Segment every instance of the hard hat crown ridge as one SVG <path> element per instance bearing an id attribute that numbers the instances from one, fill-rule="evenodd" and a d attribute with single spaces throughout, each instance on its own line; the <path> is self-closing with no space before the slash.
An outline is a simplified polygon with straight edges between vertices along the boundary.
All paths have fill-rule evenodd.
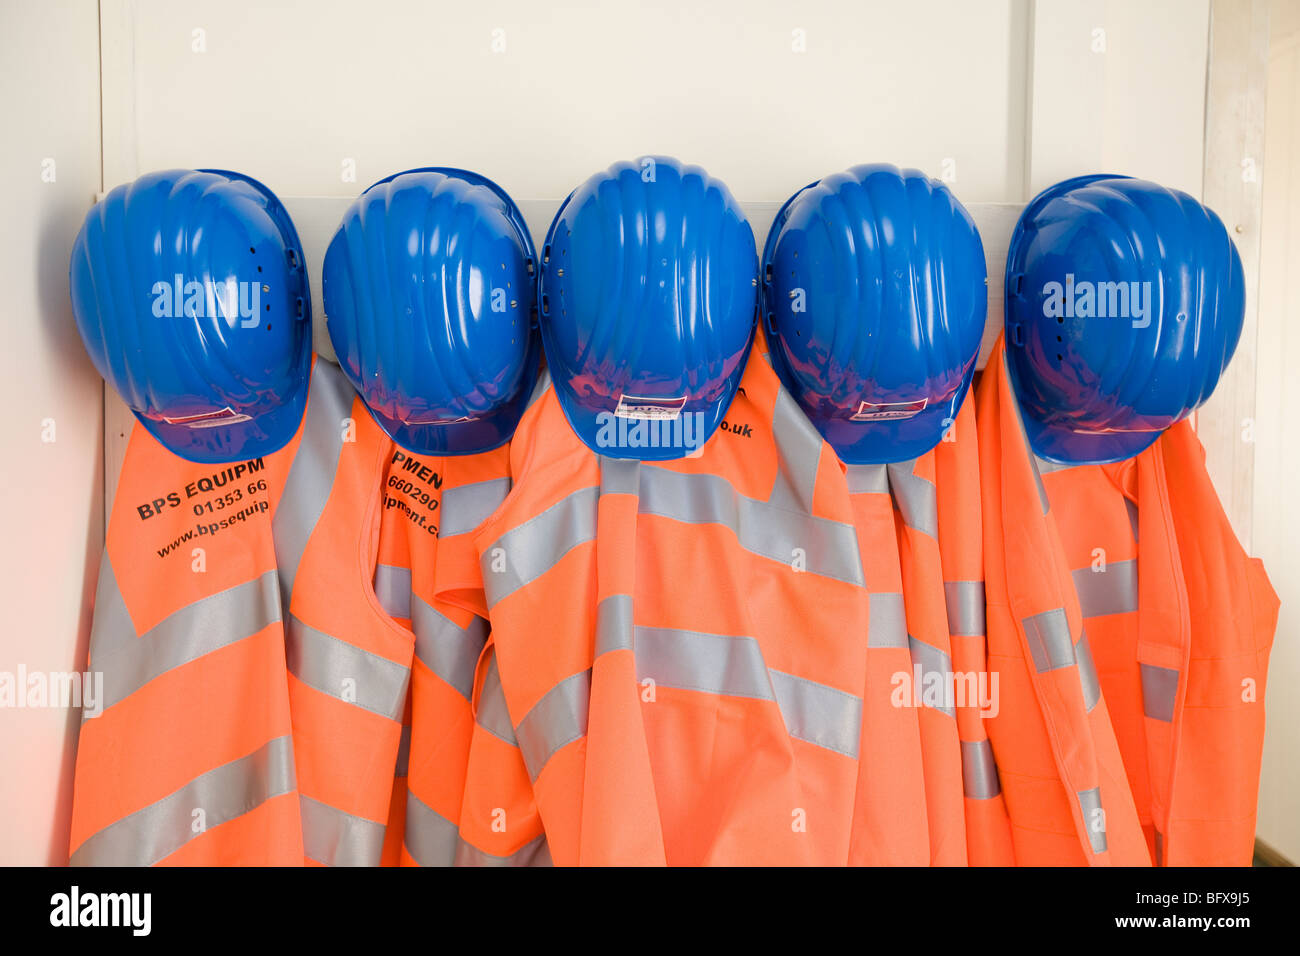
<path id="1" fill-rule="evenodd" d="M 326 252 L 323 283 L 328 329 L 341 365 L 387 433 L 406 448 L 431 454 L 472 454 L 500 446 L 513 434 L 537 374 L 541 345 L 535 330 L 535 256 L 530 235 L 515 204 L 501 188 L 476 173 L 450 168 L 421 168 L 389 176 L 367 189 L 348 209 Z"/>
<path id="2" fill-rule="evenodd" d="M 1107 462 L 1128 458 L 1152 444 L 1164 429 L 1187 416 L 1209 398 L 1235 350 L 1244 318 L 1244 280 L 1240 258 L 1223 223 L 1213 212 L 1187 194 L 1146 181 L 1113 175 L 1076 177 L 1048 188 L 1028 205 L 1013 234 L 1007 266 L 1006 301 L 1007 363 L 1031 443 L 1039 457 L 1064 463 Z"/>
<path id="3" fill-rule="evenodd" d="M 766 321 L 772 334 L 774 363 L 783 382 L 843 461 L 850 464 L 888 463 L 914 458 L 935 446 L 955 419 L 971 379 L 987 309 L 986 270 L 982 243 L 971 217 L 945 186 L 918 171 L 871 163 L 823 178 L 793 195 L 778 213 L 764 250 L 764 294 Z"/>
<path id="4" fill-rule="evenodd" d="M 757 278 L 757 259 L 751 227 L 725 185 L 700 168 L 663 156 L 645 156 L 634 162 L 618 162 L 587 180 L 564 201 L 548 232 L 541 273 L 541 328 L 547 359 L 566 417 L 586 446 L 611 457 L 659 460 L 679 458 L 702 446 L 717 428 L 737 388 L 753 332 Z"/>
<path id="5" fill-rule="evenodd" d="M 303 412 L 310 361 L 310 293 L 301 245 L 284 206 L 265 186 L 242 174 L 218 170 L 169 170 L 150 173 L 116 188 L 90 210 L 75 241 L 70 264 L 71 297 L 78 328 L 93 363 L 150 433 L 172 452 L 194 462 L 213 463 L 238 461 L 276 451 L 292 438 Z"/>

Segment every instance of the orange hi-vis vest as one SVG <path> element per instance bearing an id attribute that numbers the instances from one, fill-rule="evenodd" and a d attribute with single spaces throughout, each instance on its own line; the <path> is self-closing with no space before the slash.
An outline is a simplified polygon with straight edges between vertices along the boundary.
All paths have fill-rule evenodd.
<path id="1" fill-rule="evenodd" d="M 369 586 L 384 441 L 336 366 L 314 359 L 304 420 L 287 447 L 256 460 L 223 466 L 192 464 L 168 452 L 140 426 L 132 431 L 110 520 L 97 589 L 89 664 L 104 680 L 103 711 L 83 718 L 74 791 L 71 863 L 92 865 L 195 864 L 302 864 L 305 858 L 348 863 L 333 803 L 339 790 L 361 791 L 356 756 L 376 760 L 376 741 L 329 723 L 332 706 L 312 697 L 337 694 L 350 701 L 349 678 L 361 678 L 363 701 L 373 701 L 374 678 L 355 665 L 365 645 L 406 639 L 382 614 Z M 369 801 L 382 838 L 391 770 L 380 801 Z M 392 692 L 405 698 L 405 678 L 397 675 Z"/>
<path id="2" fill-rule="evenodd" d="M 889 699 L 893 713 L 882 712 L 881 719 L 917 721 L 923 770 L 907 765 L 908 754 L 894 757 L 902 777 L 924 782 L 923 795 L 912 795 L 913 806 L 925 805 L 931 865 L 995 865 L 1009 862 L 1009 829 L 1002 853 L 990 849 L 987 818 L 1006 820 L 992 754 L 980 720 L 990 692 L 984 652 L 984 599 L 981 563 L 977 441 L 972 398 L 963 404 L 956 421 L 936 448 L 914 460 L 884 465 L 847 465 L 872 600 L 872 635 L 892 635 L 872 642 L 883 662 L 886 649 L 892 649 L 895 692 Z M 880 546 L 882 528 L 897 530 L 898 551 Z M 967 816 L 974 818 L 975 830 L 968 834 Z M 898 609 L 882 616 L 882 605 Z M 900 817 L 899 826 L 911 825 Z"/>
<path id="3" fill-rule="evenodd" d="M 1003 345 L 1000 339 L 980 382 L 977 411 L 983 514 L 988 669 L 1000 679 L 998 715 L 985 720 L 1010 820 L 1016 862 L 1021 865 L 1150 865 L 1149 855 L 1084 626 L 1080 603 L 1056 521 L 1027 441 L 1007 372 Z"/>
<path id="4" fill-rule="evenodd" d="M 956 722 L 954 674 L 938 537 L 938 509 L 934 451 L 913 460 L 883 465 L 853 465 L 855 487 L 883 498 L 880 509 L 888 508 L 897 536 L 897 553 L 887 548 L 880 552 L 898 569 L 890 574 L 902 586 L 898 599 L 906 631 L 899 631 L 899 644 L 908 651 L 908 667 L 895 678 L 890 706 L 915 709 L 920 737 L 929 846 L 931 865 L 966 865 L 966 854 L 961 751 Z"/>
<path id="5" fill-rule="evenodd" d="M 967 860 L 971 866 L 1013 866 L 1014 862 L 1010 824 L 991 745 L 982 719 L 996 714 L 1000 689 L 988 669 L 986 642 L 981 503 L 979 484 L 979 453 L 974 393 L 967 396 L 950 431 L 934 450 L 937 497 L 937 524 L 952 667 L 955 678 L 955 719 L 960 743 Z"/>
<path id="6" fill-rule="evenodd" d="M 394 800 L 403 800 L 390 819 L 390 845 L 400 817 L 399 858 L 402 865 L 452 866 L 460 849 L 459 818 L 473 724 L 471 705 L 476 665 L 486 642 L 487 622 L 481 617 L 435 597 L 440 584 L 453 591 L 468 571 L 471 579 L 477 578 L 477 558 L 469 533 L 502 502 L 510 488 L 508 446 L 478 455 L 441 457 L 419 454 L 394 445 L 384 477 L 380 556 L 375 575 L 376 590 L 390 615 L 412 629 L 414 644 L 409 710 L 409 748 L 395 784 Z"/>
<path id="7" fill-rule="evenodd" d="M 511 860 L 521 853 L 563 864 L 839 863 L 889 855 L 861 847 L 896 823 L 900 800 L 879 804 L 859 798 L 860 748 L 867 716 L 862 697 L 868 674 L 869 601 L 844 469 L 759 355 L 755 355 L 722 426 L 696 457 L 651 463 L 597 456 L 574 437 L 550 388 L 528 410 L 511 445 L 513 491 L 475 534 L 492 632 L 476 684 L 476 725 L 462 818 L 462 837 L 495 860 Z M 923 806 L 904 808 L 920 821 L 913 842 L 893 851 L 913 863 L 929 860 Z M 872 758 L 918 747 L 914 717 L 909 741 L 873 741 Z M 899 770 L 887 764 L 872 768 L 873 782 L 886 789 Z M 899 785 L 918 793 L 914 777 Z M 889 695 L 888 681 L 872 692 Z"/>
<path id="8" fill-rule="evenodd" d="M 1108 465 L 1067 466 L 1036 461 L 1056 523 L 1128 777 L 1151 855 L 1158 865 L 1249 865 L 1252 859 L 1257 789 L 1262 745 L 1266 667 L 1278 605 L 1259 560 L 1247 558 L 1232 531 L 1204 468 L 1204 451 L 1187 421 L 1169 428 L 1159 441 L 1135 458 Z"/>
<path id="9" fill-rule="evenodd" d="M 387 614 L 398 624 L 411 631 L 411 598 L 412 580 L 410 546 L 405 527 L 392 516 L 386 497 L 382 514 L 376 566 L 373 577 L 373 587 L 377 598 Z M 393 781 L 385 839 L 380 862 L 380 866 L 397 866 L 401 864 L 405 832 L 406 805 L 409 797 L 408 782 L 414 675 L 414 662 L 411 681 L 408 685 Z"/>
<path id="10" fill-rule="evenodd" d="M 863 827 L 847 863 L 854 865 L 930 865 L 930 845 L 922 741 L 918 712 L 910 692 L 896 698 L 894 691 L 900 678 L 911 681 L 914 666 L 909 644 L 893 502 L 889 490 L 885 465 L 849 465 L 843 466 L 852 503 L 860 557 L 869 601 L 865 656 L 866 665 L 856 813 Z"/>
<path id="11" fill-rule="evenodd" d="M 871 691 L 865 698 L 866 707 L 877 709 L 877 721 L 909 724 L 885 739 L 917 739 L 918 746 L 893 755 L 898 780 L 889 787 L 894 798 L 907 798 L 909 807 L 890 824 L 908 847 L 921 843 L 905 830 L 919 824 L 925 827 L 929 856 L 919 861 L 892 860 L 937 865 L 966 865 L 961 749 L 956 726 L 954 677 L 938 538 L 938 511 L 934 451 L 913 460 L 890 464 L 846 466 L 871 602 L 871 628 L 867 655 L 878 662 L 872 672 L 886 678 L 887 697 Z M 923 817 L 915 813 L 917 807 L 926 808 Z"/>
<path id="12" fill-rule="evenodd" d="M 132 430 L 111 514 L 97 583 L 88 668 L 102 677 L 103 698 L 83 711 L 76 763 L 70 844 L 72 865 L 302 865 L 303 854 L 278 583 L 270 524 L 293 459 L 294 444 L 262 458 L 231 465 L 197 465 L 173 455 L 137 423 Z"/>
<path id="13" fill-rule="evenodd" d="M 337 366 L 316 360 L 302 436 L 272 525 L 285 619 L 289 691 L 306 863 L 324 865 L 375 866 L 381 863 L 401 740 L 413 650 L 411 632 L 387 615 L 374 588 L 382 501 L 379 489 L 392 444 Z"/>
<path id="14" fill-rule="evenodd" d="M 489 639 L 476 676 L 473 697 L 474 724 L 467 762 L 459 844 L 454 862 L 458 866 L 502 867 L 551 866 L 553 862 L 525 762 L 506 704 L 492 643 Z"/>

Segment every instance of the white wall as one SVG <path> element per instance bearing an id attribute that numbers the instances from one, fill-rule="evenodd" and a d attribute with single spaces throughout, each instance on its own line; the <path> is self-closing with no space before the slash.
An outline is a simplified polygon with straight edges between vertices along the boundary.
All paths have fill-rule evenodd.
<path id="1" fill-rule="evenodd" d="M 375 2 L 264 3 L 192 2 L 125 2 L 134 42 L 134 158 L 141 169 L 198 164 L 237 166 L 279 191 L 350 196 L 383 175 L 415 165 L 458 165 L 484 172 L 520 198 L 561 198 L 588 175 L 617 159 L 657 150 L 702 164 L 748 200 L 781 200 L 813 178 L 856 162 L 888 160 L 937 172 L 944 157 L 955 160 L 962 199 L 990 201 L 1021 198 L 1024 110 L 1020 103 L 1027 4 L 1007 1 L 894 3 L 664 2 Z M 346 159 L 356 161 L 355 182 L 340 177 Z M 195 30 L 201 30 L 206 52 L 194 53 Z M 795 52 L 796 30 L 802 30 L 807 52 Z"/>
<path id="2" fill-rule="evenodd" d="M 1281 601 L 1279 625 L 1272 653 L 1266 702 L 1268 723 L 1259 804 L 1258 836 L 1296 863 L 1300 863 L 1300 744 L 1300 695 L 1294 693 L 1300 671 L 1300 565 L 1296 551 L 1300 535 L 1300 506 L 1296 499 L 1296 475 L 1300 473 L 1300 447 L 1295 412 L 1300 406 L 1300 292 L 1296 284 L 1300 274 L 1300 4 L 1275 0 L 1271 10 L 1268 99 L 1263 167 L 1263 197 L 1255 440 L 1254 539 L 1256 553 L 1262 558 Z"/>
<path id="3" fill-rule="evenodd" d="M 4 183 L 4 228 L 0 232 L 0 317 L 6 337 L 0 357 L 0 450 L 0 519 L 6 546 L 0 550 L 0 673 L 68 671 L 84 666 L 90 603 L 102 540 L 102 383 L 86 357 L 73 323 L 67 285 L 68 258 L 75 234 L 100 185 L 98 45 L 98 10 L 94 0 L 0 5 L 0 183 Z M 0 865 L 66 863 L 76 712 L 63 709 L 2 708 L 0 720 Z"/>
<path id="4" fill-rule="evenodd" d="M 1036 190 L 1067 176 L 1099 171 L 1128 172 L 1201 194 L 1209 0 L 831 0 L 815 4 L 769 0 L 664 0 L 536 3 L 529 0 L 252 2 L 248 0 L 100 0 L 97 43 L 95 3 L 65 1 L 0 12 L 0 74 L 7 148 L 2 162 L 15 211 L 0 258 L 14 338 L 4 357 L 8 408 L 31 409 L 5 420 L 1 447 L 13 451 L 2 503 L 15 541 L 33 542 L 5 556 L 12 626 L 0 642 L 0 667 L 69 667 L 84 651 L 87 591 L 83 576 L 100 544 L 98 441 L 99 389 L 72 330 L 64 278 L 68 245 L 97 185 L 99 83 L 103 83 L 103 188 L 110 188 L 151 169 L 180 166 L 228 167 L 254 175 L 285 197 L 352 196 L 383 175 L 416 165 L 458 165 L 491 175 L 521 201 L 556 200 L 610 161 L 658 151 L 703 164 L 746 203 L 778 202 L 814 178 L 858 162 L 889 161 L 945 177 L 967 203 L 1024 203 Z M 20 838 L 0 840 L 0 862 L 45 862 L 64 853 L 68 772 L 67 714 L 0 713 L 0 817 L 28 821 Z M 130 419 L 114 394 L 104 409 L 109 487 Z M 46 154 L 60 157 L 56 184 L 39 183 L 39 161 Z M 39 418 L 57 417 L 58 443 L 39 445 Z M 1280 540 L 1270 567 L 1276 582 L 1289 571 Z M 1295 752 L 1292 736 L 1270 740 L 1275 756 Z M 1294 814 L 1294 780 L 1275 799 Z"/>

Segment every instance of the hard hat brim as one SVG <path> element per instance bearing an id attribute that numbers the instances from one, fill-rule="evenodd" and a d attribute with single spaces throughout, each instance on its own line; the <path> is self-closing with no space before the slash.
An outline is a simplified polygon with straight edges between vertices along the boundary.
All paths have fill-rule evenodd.
<path id="1" fill-rule="evenodd" d="M 522 415 L 524 404 L 520 402 L 512 402 L 509 406 L 490 416 L 462 422 L 427 424 L 407 424 L 370 409 L 372 415 L 388 435 L 405 450 L 418 454 L 437 456 L 447 455 L 456 456 L 476 454 L 496 449 L 510 440 Z"/>
<path id="2" fill-rule="evenodd" d="M 825 422 L 820 430 L 843 463 L 852 465 L 887 464 L 915 459 L 935 448 L 955 421 L 957 411 L 967 392 L 968 384 L 963 384 L 952 400 L 928 407 L 906 419 L 872 422 L 860 422 L 834 418 Z"/>
<path id="3" fill-rule="evenodd" d="M 682 459 L 702 449 L 716 432 L 735 395 L 744 365 L 742 361 L 728 384 L 726 398 L 704 412 L 698 430 L 692 426 L 690 443 L 648 445 L 611 443 L 602 440 L 602 435 L 613 429 L 617 438 L 619 426 L 625 422 L 630 435 L 637 425 L 638 419 L 619 419 L 607 409 L 597 409 L 587 404 L 563 378 L 552 374 L 552 380 L 560 406 L 573 432 L 588 449 L 595 453 L 609 458 L 648 461 L 666 461 Z M 671 423 L 647 422 L 643 434 L 650 435 L 653 430 L 648 425 L 668 426 L 671 433 Z"/>
<path id="4" fill-rule="evenodd" d="M 367 406 L 369 411 L 385 432 L 404 449 L 418 454 L 460 456 L 477 454 L 493 450 L 510 441 L 527 407 L 540 371 L 541 349 L 540 337 L 535 335 L 527 356 L 527 374 L 512 399 L 488 415 L 463 421 L 422 424 L 413 424 L 396 419 Z"/>
<path id="5" fill-rule="evenodd" d="M 755 339 L 752 331 L 736 366 L 723 384 L 723 397 L 706 409 L 691 408 L 683 410 L 683 414 L 701 414 L 701 418 L 674 430 L 672 421 L 646 422 L 659 426 L 661 435 L 666 424 L 668 436 L 690 437 L 690 442 L 651 445 L 610 443 L 602 440 L 602 433 L 613 429 L 616 439 L 621 424 L 625 422 L 630 435 L 638 420 L 625 418 L 622 423 L 607 407 L 594 407 L 578 394 L 566 378 L 551 367 L 551 378 L 561 410 L 576 436 L 592 452 L 610 458 L 652 462 L 683 459 L 702 450 L 717 432 L 739 390 L 739 386 L 749 362 L 755 360 L 753 351 Z M 654 431 L 647 427 L 644 432 L 651 435 Z"/>
<path id="6" fill-rule="evenodd" d="M 224 464 L 251 460 L 279 451 L 290 442 L 299 429 L 305 413 L 308 391 L 305 381 L 288 401 L 251 419 L 227 425 L 197 427 L 148 418 L 133 410 L 140 423 L 165 448 L 182 459 L 200 464 Z"/>
<path id="7" fill-rule="evenodd" d="M 1154 444 L 1164 431 L 1136 432 L 1081 433 L 1061 425 L 1040 423 L 1021 411 L 1030 448 L 1037 457 L 1059 464 L 1070 465 L 1107 464 L 1122 461 L 1136 456 Z"/>

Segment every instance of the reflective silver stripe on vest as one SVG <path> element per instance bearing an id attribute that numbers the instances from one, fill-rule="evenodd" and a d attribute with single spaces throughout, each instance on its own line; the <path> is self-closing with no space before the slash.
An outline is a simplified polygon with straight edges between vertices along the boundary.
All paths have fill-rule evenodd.
<path id="1" fill-rule="evenodd" d="M 969 798 L 982 800 L 995 798 L 1001 793 L 997 769 L 990 741 L 986 739 L 973 742 L 961 741 L 962 768 L 964 795 Z"/>
<path id="2" fill-rule="evenodd" d="M 859 697 L 834 687 L 766 667 L 759 642 L 752 637 L 723 635 L 687 630 L 636 626 L 633 631 L 638 681 L 653 680 L 657 686 L 717 695 L 776 701 L 788 734 L 806 742 L 854 757 L 858 753 L 862 702 Z"/>
<path id="3" fill-rule="evenodd" d="M 1045 474 L 1068 470 L 1077 467 L 1081 467 L 1081 464 L 1073 463 L 1068 464 L 1055 462 L 1033 455 L 1035 465 L 1041 474 Z"/>
<path id="4" fill-rule="evenodd" d="M 638 494 L 640 481 L 641 461 L 629 459 L 617 459 L 604 456 L 599 456 L 600 478 L 600 494 Z"/>
<path id="5" fill-rule="evenodd" d="M 655 467 L 641 469 L 639 507 L 641 514 L 654 514 L 686 523 L 716 523 L 728 527 L 735 533 L 742 549 L 790 566 L 800 554 L 805 557 L 808 572 L 858 585 L 864 584 L 856 531 L 853 525 L 795 512 L 764 502 L 738 495 L 732 485 L 723 477 L 702 473 L 682 473 Z"/>
<path id="6" fill-rule="evenodd" d="M 1144 663 L 1140 663 L 1140 672 L 1143 701 L 1143 711 L 1145 716 L 1164 722 L 1172 722 L 1175 713 L 1179 676 L 1180 671 Z"/>
<path id="7" fill-rule="evenodd" d="M 845 467 L 845 473 L 849 494 L 883 494 L 889 491 L 887 466 L 878 464 L 868 465 L 849 465 Z"/>
<path id="8" fill-rule="evenodd" d="M 1064 609 L 1057 608 L 1026 618 L 1022 621 L 1035 669 L 1040 673 L 1050 670 L 1073 665 L 1075 661 L 1074 647 Z"/>
<path id="9" fill-rule="evenodd" d="M 634 646 L 633 623 L 633 598 L 629 595 L 612 595 L 600 601 L 597 608 L 597 617 L 595 651 L 597 657 L 614 650 L 632 650 Z"/>
<path id="10" fill-rule="evenodd" d="M 746 697 L 775 698 L 790 736 L 852 756 L 858 755 L 862 699 L 844 691 L 797 676 L 765 668 L 759 643 L 749 637 L 733 638 L 695 632 L 633 626 L 633 599 L 627 595 L 614 595 L 601 600 L 597 610 L 596 656 L 615 650 L 635 650 L 638 680 L 651 679 L 661 686 Z"/>
<path id="11" fill-rule="evenodd" d="M 393 720 L 400 720 L 403 715 L 410 670 L 400 664 L 374 654 L 306 625 L 295 616 L 290 616 L 286 630 L 286 653 L 289 671 L 304 683 L 323 693 Z"/>
<path id="12" fill-rule="evenodd" d="M 930 481 L 914 474 L 915 460 L 889 464 L 887 468 L 891 495 L 907 527 L 933 537 L 937 537 L 937 493 L 935 485 Z"/>
<path id="13" fill-rule="evenodd" d="M 593 486 L 577 490 L 529 520 L 506 532 L 483 552 L 480 561 L 489 608 L 554 567 L 568 552 L 595 537 L 598 487 Z M 500 570 L 493 570 L 499 553 L 503 564 Z"/>
<path id="14" fill-rule="evenodd" d="M 496 662 L 495 649 L 489 652 L 478 704 L 475 715 L 476 723 L 485 730 L 512 747 L 519 746 L 509 714 Z"/>
<path id="15" fill-rule="evenodd" d="M 1133 612 L 1138 610 L 1138 562 L 1134 559 L 1107 563 L 1104 570 L 1094 570 L 1091 566 L 1072 571 L 1072 577 L 1083 617 L 1088 617 Z"/>
<path id="16" fill-rule="evenodd" d="M 1098 787 L 1078 792 L 1077 796 L 1091 847 L 1094 853 L 1101 853 L 1107 850 L 1104 812 L 1098 813 L 1101 809 L 1100 791 Z"/>
<path id="17" fill-rule="evenodd" d="M 1139 541 L 1139 510 L 1137 505 L 1125 495 L 1124 502 L 1131 529 L 1134 542 Z"/>
<path id="18" fill-rule="evenodd" d="M 869 598 L 868 648 L 908 648 L 908 644 L 903 597 L 902 593 L 870 593 Z"/>
<path id="19" fill-rule="evenodd" d="M 474 530 L 496 510 L 505 499 L 511 489 L 511 480 L 508 476 L 443 489 L 441 499 L 439 533 L 440 537 L 449 537 Z"/>
<path id="20" fill-rule="evenodd" d="M 137 633 L 116 580 L 107 548 L 102 551 L 96 587 L 93 620 L 89 646 L 89 662 L 98 670 L 99 658 L 115 653 L 118 649 L 134 645 L 137 640 Z"/>
<path id="21" fill-rule="evenodd" d="M 373 580 L 374 589 L 380 604 L 390 617 L 410 619 L 411 615 L 411 572 L 409 568 L 377 564 Z"/>
<path id="22" fill-rule="evenodd" d="M 721 695 L 774 700 L 775 694 L 757 641 L 753 637 L 722 635 L 680 629 L 637 627 L 635 631 L 635 648 L 638 680 L 652 679 L 659 686 Z"/>
<path id="23" fill-rule="evenodd" d="M 790 736 L 856 759 L 858 755 L 862 709 L 862 699 L 838 689 L 779 671 L 769 670 L 770 678 L 786 728 Z"/>
<path id="24" fill-rule="evenodd" d="M 408 777 L 411 734 L 411 725 L 403 723 L 399 740 L 399 746 L 397 754 L 394 775 L 396 777 Z"/>
<path id="25" fill-rule="evenodd" d="M 1102 695 L 1094 663 L 1085 628 L 1074 648 L 1086 710 L 1090 713 Z"/>
<path id="26" fill-rule="evenodd" d="M 822 437 L 784 387 L 779 387 L 774 406 L 772 424 L 773 436 L 778 458 L 778 469 L 768 501 L 777 507 L 812 515 L 816 481 L 823 441 Z"/>
<path id="27" fill-rule="evenodd" d="M 459 842 L 459 831 L 456 825 L 439 814 L 408 790 L 403 837 L 403 844 L 407 852 L 421 867 L 447 867 L 453 865 Z"/>
<path id="28" fill-rule="evenodd" d="M 488 623 L 476 616 L 464 629 L 416 595 L 412 595 L 412 624 L 415 635 L 415 655 L 434 673 L 468 700 L 472 696 L 475 668 L 487 638 Z"/>
<path id="29" fill-rule="evenodd" d="M 457 848 L 455 859 L 455 866 L 478 867 L 549 867 L 553 865 L 545 835 L 542 834 L 511 855 L 502 857 L 490 854 L 462 841 Z"/>
<path id="30" fill-rule="evenodd" d="M 591 673 L 589 669 L 568 677 L 549 689 L 516 726 L 515 734 L 531 780 L 535 782 L 552 755 L 570 743 L 586 735 L 588 724 Z"/>
<path id="31" fill-rule="evenodd" d="M 116 821 L 88 838 L 72 855 L 70 863 L 75 866 L 143 866 L 158 863 L 200 834 L 194 832 L 195 810 L 201 810 L 205 831 L 253 811 L 271 799 L 291 792 L 296 788 L 291 738 L 285 736 L 273 739 L 254 752 L 198 776 L 164 798 Z"/>
<path id="32" fill-rule="evenodd" d="M 983 581 L 944 581 L 946 611 L 950 634 L 964 636 L 986 636 L 986 601 Z"/>
<path id="33" fill-rule="evenodd" d="M 1019 403 L 1009 395 L 1005 400 L 1010 402 L 1012 416 L 1016 424 L 1021 446 L 1026 454 L 1038 493 L 1041 512 L 1044 516 L 1049 513 L 1049 504 L 1047 495 L 1040 471 L 1038 461 L 1028 440 Z M 1011 379 L 1007 362 L 1007 357 L 1005 349 L 1001 357 L 1003 369 L 1009 383 Z"/>
<path id="34" fill-rule="evenodd" d="M 542 398 L 542 397 L 551 386 L 551 378 L 548 367 L 543 367 L 540 371 L 524 410 L 526 411 Z"/>
<path id="35" fill-rule="evenodd" d="M 305 855 L 313 861 L 330 866 L 379 866 L 385 835 L 385 825 L 350 814 L 305 796 L 300 796 Z"/>
<path id="36" fill-rule="evenodd" d="M 208 596 L 175 611 L 137 639 L 132 630 L 129 642 L 121 641 L 119 635 L 108 630 L 121 628 L 120 615 L 112 606 L 123 602 L 111 571 L 105 563 L 97 589 L 97 600 L 104 597 L 106 605 L 97 605 L 95 615 L 97 649 L 91 661 L 95 671 L 103 674 L 103 698 L 99 705 L 105 709 L 127 698 L 160 675 L 252 636 L 281 618 L 276 571 L 271 570 L 255 579 Z M 101 619 L 100 607 L 107 608 Z"/>
<path id="37" fill-rule="evenodd" d="M 283 492 L 272 520 L 272 528 L 280 580 L 283 614 L 287 618 L 292 607 L 291 596 L 298 567 L 310 537 L 326 506 L 337 470 L 342 448 L 343 421 L 351 416 L 355 393 L 340 369 L 324 359 L 317 358 L 313 364 L 302 436 L 291 465 Z"/>
<path id="38" fill-rule="evenodd" d="M 598 607 L 597 653 L 631 649 L 635 652 L 637 681 L 651 680 L 660 687 L 713 694 L 775 701 L 790 736 L 855 758 L 858 752 L 862 703 L 859 697 L 814 681 L 766 668 L 758 642 L 751 637 L 721 635 L 678 629 L 631 626 L 632 599 L 624 594 L 605 598 Z M 591 673 L 590 669 L 563 680 L 543 696 L 514 730 L 531 778 L 535 782 L 553 753 L 587 734 Z M 482 724 L 485 706 L 481 702 L 478 716 Z M 486 678 L 483 699 L 489 698 Z"/>
<path id="39" fill-rule="evenodd" d="M 920 666 L 922 685 L 920 692 L 921 704 L 930 709 L 937 710 L 951 717 L 955 718 L 953 677 L 951 659 L 947 653 L 909 635 L 908 639 L 910 656 L 914 667 Z M 942 700 L 937 706 L 926 703 L 927 674 L 936 673 L 941 675 L 944 692 Z"/>

